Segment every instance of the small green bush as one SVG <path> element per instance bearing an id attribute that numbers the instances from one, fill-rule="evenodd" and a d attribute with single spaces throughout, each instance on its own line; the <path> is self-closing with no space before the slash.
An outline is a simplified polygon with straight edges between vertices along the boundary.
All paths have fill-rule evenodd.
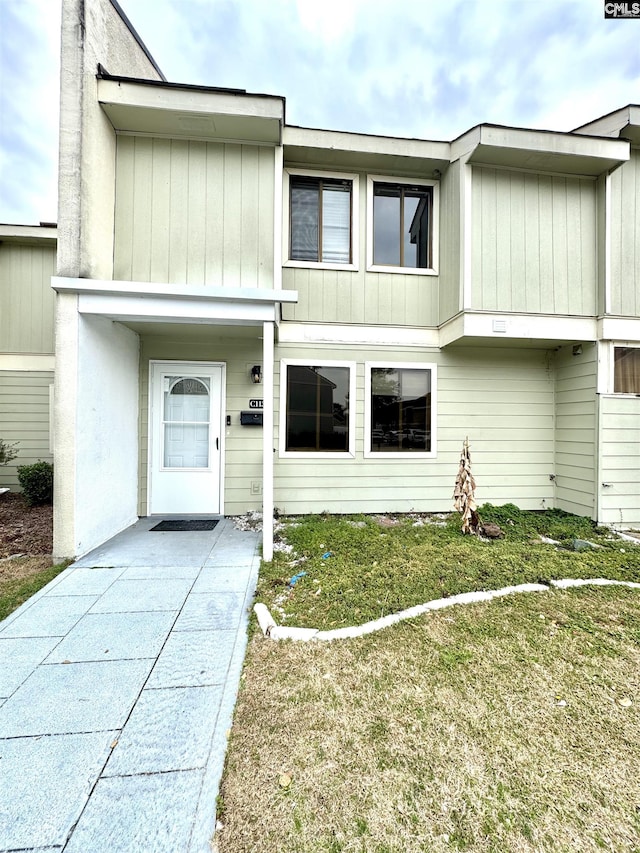
<path id="1" fill-rule="evenodd" d="M 14 459 L 15 459 L 18 453 L 17 448 L 18 444 L 17 442 L 11 443 L 6 442 L 0 438 L 0 465 L 5 465 Z"/>
<path id="2" fill-rule="evenodd" d="M 17 468 L 18 479 L 28 506 L 35 506 L 52 503 L 53 497 L 53 465 L 43 460 L 33 464 L 21 466 Z"/>

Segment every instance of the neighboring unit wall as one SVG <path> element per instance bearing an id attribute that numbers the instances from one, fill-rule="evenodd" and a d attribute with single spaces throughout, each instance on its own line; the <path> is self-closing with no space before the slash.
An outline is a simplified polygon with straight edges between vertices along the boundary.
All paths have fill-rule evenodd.
<path id="1" fill-rule="evenodd" d="M 640 196 L 640 150 L 632 148 L 630 160 L 614 171 L 611 177 L 611 218 L 610 241 L 611 275 L 610 314 L 640 317 L 640 209 L 638 203 Z"/>
<path id="2" fill-rule="evenodd" d="M 624 527 L 640 528 L 640 398 L 623 395 L 601 395 L 600 400 L 600 516 L 598 520 L 602 523 Z"/>
<path id="3" fill-rule="evenodd" d="M 0 439 L 11 444 L 17 443 L 18 456 L 8 465 L 0 467 L 0 487 L 9 487 L 15 490 L 19 490 L 17 467 L 21 465 L 28 465 L 41 460 L 52 463 L 50 427 L 50 400 L 53 377 L 53 371 L 22 371 L 0 370 Z"/>
<path id="4" fill-rule="evenodd" d="M 54 292 L 51 287 L 51 276 L 55 274 L 56 256 L 55 244 L 42 245 L 13 242 L 0 242 L 0 353 L 34 353 L 54 354 Z"/>
<path id="5" fill-rule="evenodd" d="M 51 462 L 50 407 L 54 360 L 54 293 L 50 285 L 56 262 L 55 229 L 24 229 L 31 231 L 43 231 L 43 241 L 20 242 L 0 237 L 0 439 L 10 443 L 17 443 L 18 457 L 8 465 L 0 467 L 0 486 L 19 489 L 16 467 L 41 460 Z"/>
<path id="6" fill-rule="evenodd" d="M 197 341 L 189 340 L 188 330 L 180 337 L 143 337 L 141 342 L 140 387 L 139 506 L 139 514 L 146 517 L 148 496 L 149 400 L 149 360 L 209 361 L 226 363 L 226 389 L 223 393 L 224 414 L 231 417 L 231 425 L 226 427 L 223 446 L 225 463 L 224 478 L 224 514 L 229 515 L 244 513 L 251 509 L 260 509 L 262 504 L 262 427 L 240 425 L 240 411 L 249 409 L 249 398 L 263 398 L 262 385 L 252 384 L 250 377 L 251 366 L 262 363 L 262 342 L 257 329 L 243 331 L 242 336 L 235 337 L 212 326 L 210 330 L 210 341 L 202 341 L 202 333 Z"/>
<path id="7" fill-rule="evenodd" d="M 583 315 L 595 315 L 597 303 L 597 242 L 596 183 L 593 179 L 541 175 L 486 167 L 473 167 L 473 257 L 472 264 L 473 308 L 481 310 Z"/>
<path id="8" fill-rule="evenodd" d="M 555 356 L 556 435 L 554 470 L 556 491 L 556 507 L 575 514 L 595 518 L 596 512 L 595 504 L 597 469 L 597 405 L 596 390 L 597 368 L 597 346 L 585 343 L 581 345 L 581 353 L 574 355 L 572 346 L 562 347 Z"/>
<path id="9" fill-rule="evenodd" d="M 271 147 L 234 144 L 119 136 L 117 143 L 115 251 L 114 278 L 120 280 L 237 287 L 273 288 L 273 267 L 274 153 Z"/>
<path id="10" fill-rule="evenodd" d="M 281 345 L 276 348 L 276 358 L 309 359 L 310 365 L 334 358 L 356 362 L 356 403 L 354 407 L 356 436 L 355 458 L 331 459 L 275 458 L 275 504 L 282 512 L 293 513 L 330 511 L 339 513 L 425 511 L 449 511 L 464 437 L 469 437 L 478 502 L 513 503 L 530 510 L 553 506 L 553 487 L 549 479 L 554 453 L 554 384 L 546 353 L 542 350 L 457 348 L 441 351 L 402 347 L 367 349 L 360 347 L 340 347 L 339 351 L 318 346 Z M 438 367 L 437 410 L 437 458 L 420 460 L 408 454 L 403 458 L 365 459 L 364 411 L 365 375 L 364 361 L 387 362 L 437 363 Z M 275 400 L 276 418 L 282 402 L 278 389 Z"/>

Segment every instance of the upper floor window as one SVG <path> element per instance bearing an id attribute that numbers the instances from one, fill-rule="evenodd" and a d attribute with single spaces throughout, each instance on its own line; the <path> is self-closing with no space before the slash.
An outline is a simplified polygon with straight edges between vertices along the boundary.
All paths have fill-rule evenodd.
<path id="1" fill-rule="evenodd" d="M 436 273 L 437 239 L 437 183 L 433 181 L 416 180 L 407 181 L 371 175 L 368 182 L 368 212 L 369 224 L 368 267 L 375 270 L 420 273 Z"/>
<path id="2" fill-rule="evenodd" d="M 333 268 L 355 269 L 357 254 L 357 176 L 341 174 L 286 170 L 285 175 L 288 186 L 285 196 L 288 200 L 288 245 L 286 249 L 286 264 L 290 266 L 325 266 Z"/>
<path id="3" fill-rule="evenodd" d="M 640 347 L 624 347 L 614 346 L 614 393 L 624 393 L 640 395 Z"/>

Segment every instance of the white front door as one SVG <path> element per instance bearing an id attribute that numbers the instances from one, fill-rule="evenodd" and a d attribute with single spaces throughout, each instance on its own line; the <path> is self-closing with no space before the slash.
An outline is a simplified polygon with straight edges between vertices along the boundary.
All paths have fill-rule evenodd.
<path id="1" fill-rule="evenodd" d="M 222 394 L 223 366 L 209 363 L 189 362 L 150 362 L 150 393 L 149 514 L 219 514 L 221 508 Z"/>

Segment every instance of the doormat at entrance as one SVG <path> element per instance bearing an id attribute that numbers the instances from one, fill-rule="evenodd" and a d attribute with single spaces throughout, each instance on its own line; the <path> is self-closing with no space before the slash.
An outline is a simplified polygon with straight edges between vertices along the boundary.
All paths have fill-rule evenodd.
<path id="1" fill-rule="evenodd" d="M 213 530 L 218 523 L 217 519 L 204 519 L 184 520 L 172 519 L 162 521 L 150 529 L 150 531 L 206 531 Z"/>

